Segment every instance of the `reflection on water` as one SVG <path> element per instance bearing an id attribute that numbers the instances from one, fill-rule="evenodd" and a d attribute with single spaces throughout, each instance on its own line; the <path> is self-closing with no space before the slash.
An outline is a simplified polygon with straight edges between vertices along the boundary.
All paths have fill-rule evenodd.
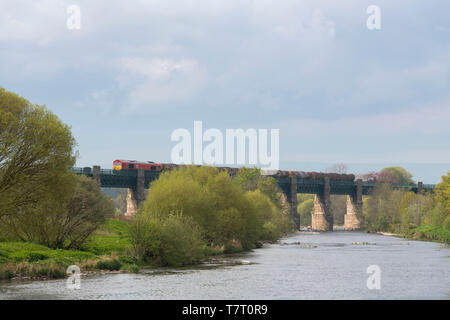
<path id="1" fill-rule="evenodd" d="M 267 245 L 252 252 L 226 257 L 230 260 L 247 260 L 251 264 L 237 265 L 221 265 L 207 264 L 195 267 L 177 268 L 162 268 L 154 270 L 146 270 L 138 274 L 121 274 L 99 275 L 81 278 L 81 290 L 66 289 L 65 280 L 38 281 L 30 282 L 10 282 L 0 284 L 0 299 L 450 299 L 450 249 L 442 244 L 407 240 L 393 237 L 355 232 L 339 231 L 319 234 L 299 234 L 282 239 L 279 244 Z M 369 265 L 378 265 L 381 269 L 381 290 L 368 290 L 366 283 L 369 276 L 365 271 Z"/>

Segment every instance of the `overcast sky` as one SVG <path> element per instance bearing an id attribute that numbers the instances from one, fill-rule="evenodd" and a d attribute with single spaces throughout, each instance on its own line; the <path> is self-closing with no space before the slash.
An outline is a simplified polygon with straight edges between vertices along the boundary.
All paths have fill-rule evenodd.
<path id="1" fill-rule="evenodd" d="M 86 166 L 97 164 L 110 168 L 114 159 L 132 159 L 170 162 L 170 152 L 175 143 L 170 141 L 171 132 L 178 128 L 193 129 L 193 120 L 202 120 L 204 128 L 249 128 L 280 129 L 280 165 L 282 169 L 323 170 L 332 163 L 343 162 L 354 172 L 377 170 L 387 165 L 402 164 L 414 174 L 414 178 L 429 183 L 437 183 L 450 167 L 450 92 L 449 88 L 450 46 L 450 1 L 380 0 L 214 1 L 112 1 L 0 0 L 0 86 L 24 96 L 32 102 L 46 105 L 64 121 L 72 126 L 80 154 L 77 165 Z M 381 30 L 368 30 L 366 8 L 373 4 L 381 7 Z M 81 8 L 81 30 L 68 30 L 67 25 L 67 7 L 74 4 Z"/>

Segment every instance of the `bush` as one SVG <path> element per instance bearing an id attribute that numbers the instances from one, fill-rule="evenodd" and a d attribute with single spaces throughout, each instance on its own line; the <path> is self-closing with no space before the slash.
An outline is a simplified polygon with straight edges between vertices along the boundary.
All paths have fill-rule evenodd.
<path id="1" fill-rule="evenodd" d="M 205 243 L 202 238 L 200 228 L 193 222 L 192 218 L 186 217 L 179 214 L 173 214 L 167 217 L 138 217 L 133 223 L 131 230 L 131 237 L 135 250 L 136 254 L 140 259 L 153 261 L 161 265 L 168 266 L 178 266 L 196 263 L 204 257 L 204 251 Z"/>
<path id="2" fill-rule="evenodd" d="M 97 183 L 91 178 L 76 175 L 68 172 L 65 176 L 57 178 L 65 181 L 65 187 L 54 191 L 35 206 L 18 211 L 13 215 L 3 217 L 0 221 L 0 232 L 7 233 L 9 238 L 25 241 L 40 243 L 52 248 L 81 248 L 87 238 L 113 214 L 114 210 L 112 202 L 101 190 Z"/>
<path id="3" fill-rule="evenodd" d="M 127 264 L 134 264 L 136 263 L 136 259 L 132 257 L 128 256 L 119 256 L 119 260 L 121 263 L 126 265 Z"/>
<path id="4" fill-rule="evenodd" d="M 135 264 L 125 264 L 127 265 L 123 265 L 120 269 L 121 270 L 129 271 L 133 273 L 139 273 L 139 267 Z"/>
<path id="5" fill-rule="evenodd" d="M 49 256 L 43 253 L 39 252 L 31 252 L 27 254 L 26 259 L 29 262 L 33 262 L 41 260 L 44 260 L 49 258 Z"/>
<path id="6" fill-rule="evenodd" d="M 117 259 L 113 259 L 115 260 L 106 260 L 98 261 L 96 265 L 96 267 L 97 269 L 113 271 L 117 270 L 121 270 L 120 269 L 122 265 Z"/>
<path id="7" fill-rule="evenodd" d="M 314 207 L 314 202 L 313 198 L 309 198 L 298 204 L 298 212 L 300 216 L 300 219 L 301 225 L 306 226 L 310 226 L 312 222 L 312 214 Z"/>
<path id="8" fill-rule="evenodd" d="M 450 231 L 450 215 L 449 217 L 448 215 L 444 221 L 443 226 L 446 230 Z"/>
<path id="9" fill-rule="evenodd" d="M 227 172 L 221 171 L 213 167 L 193 167 L 189 166 L 162 173 L 161 177 L 152 183 L 151 190 L 147 199 L 140 211 L 145 215 L 152 216 L 166 217 L 178 211 L 186 217 L 190 217 L 199 227 L 203 237 L 209 244 L 220 245 L 225 245 L 231 241 L 238 240 L 245 249 L 252 248 L 262 226 L 253 207 L 238 184 L 233 182 Z"/>

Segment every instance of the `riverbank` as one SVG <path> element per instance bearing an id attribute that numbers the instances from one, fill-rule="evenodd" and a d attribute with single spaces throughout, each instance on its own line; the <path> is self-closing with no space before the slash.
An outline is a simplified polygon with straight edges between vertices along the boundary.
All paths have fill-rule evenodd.
<path id="1" fill-rule="evenodd" d="M 405 237 L 411 238 L 415 240 L 419 240 L 437 242 L 441 243 L 450 244 L 450 230 L 445 229 L 443 226 L 438 226 L 422 225 L 411 229 L 406 233 L 405 232 Z"/>
<path id="2" fill-rule="evenodd" d="M 52 249 L 45 246 L 33 243 L 17 242 L 0 242 L 0 280 L 42 280 L 63 278 L 67 276 L 66 270 L 68 266 L 73 265 L 80 267 L 82 275 L 91 275 L 113 273 L 137 273 L 142 269 L 150 269 L 159 267 L 157 263 L 138 261 L 133 257 L 131 243 L 128 233 L 129 222 L 117 220 L 110 220 L 88 240 L 81 250 L 74 250 Z M 407 233 L 397 233 L 377 232 L 377 234 L 400 237 L 410 239 L 445 243 L 450 244 L 450 232 L 442 227 L 436 227 L 423 225 L 412 229 Z M 206 247 L 203 258 L 198 264 L 221 264 L 227 254 L 234 254 L 243 252 L 243 248 L 212 248 Z M 300 235 L 318 235 L 320 232 L 304 231 L 297 231 L 289 236 Z M 241 264 L 239 260 L 231 264 Z M 226 264 L 230 264 L 230 260 L 226 260 Z"/>
<path id="3" fill-rule="evenodd" d="M 160 267 L 156 261 L 139 261 L 134 256 L 128 230 L 129 222 L 112 219 L 92 235 L 80 250 L 54 249 L 39 244 L 23 242 L 0 242 L 0 280 L 42 280 L 57 279 L 67 277 L 67 268 L 71 265 L 77 265 L 80 269 L 82 275 L 90 275 L 114 273 L 137 273 L 142 269 L 150 269 Z M 197 264 L 221 264 L 227 254 L 235 254 L 244 252 L 243 247 L 213 248 L 207 246 L 204 250 L 204 258 Z M 231 264 L 241 264 L 240 260 Z M 230 264 L 230 261 L 226 260 L 226 264 Z"/>
<path id="4" fill-rule="evenodd" d="M 54 279 L 66 277 L 67 275 L 66 271 L 68 266 L 73 265 L 79 266 L 82 272 L 97 273 L 108 272 L 137 272 L 139 269 L 138 263 L 131 255 L 132 246 L 127 232 L 128 224 L 127 222 L 111 219 L 100 229 L 94 233 L 80 250 L 54 249 L 39 244 L 23 242 L 0 242 L 0 280 L 11 279 Z"/>
<path id="5" fill-rule="evenodd" d="M 412 228 L 406 232 L 393 233 L 389 232 L 375 232 L 378 234 L 386 236 L 392 236 L 406 238 L 413 240 L 437 242 L 446 244 L 450 244 L 450 230 L 445 229 L 443 226 L 438 226 L 423 225 L 416 227 Z"/>
<path id="6" fill-rule="evenodd" d="M 407 246 L 404 239 L 363 232 L 325 232 L 317 234 L 293 234 L 282 238 L 279 244 L 267 244 L 260 249 L 227 256 L 211 260 L 211 264 L 206 264 L 178 267 L 157 267 L 149 269 L 142 269 L 138 274 L 130 273 L 89 274 L 81 277 L 81 290 L 68 290 L 65 279 L 46 281 L 5 281 L 0 283 L 0 299 L 63 299 L 110 300 L 147 299 L 151 300 L 182 299 L 204 300 L 217 299 L 237 300 L 244 299 L 256 300 L 275 299 L 356 299 L 448 299 L 450 295 L 449 287 L 450 271 L 450 250 L 437 243 L 425 241 L 411 241 Z M 381 290 L 370 290 L 367 286 L 367 267 L 374 264 L 381 268 Z M 231 265 L 231 261 L 246 261 L 238 265 Z M 376 243 L 376 245 L 352 245 L 358 243 Z M 312 247 L 303 247 L 294 243 L 308 244 Z M 280 245 L 285 242 L 293 245 Z M 303 285 L 291 285 L 299 282 Z M 410 285 L 413 278 L 415 285 Z"/>

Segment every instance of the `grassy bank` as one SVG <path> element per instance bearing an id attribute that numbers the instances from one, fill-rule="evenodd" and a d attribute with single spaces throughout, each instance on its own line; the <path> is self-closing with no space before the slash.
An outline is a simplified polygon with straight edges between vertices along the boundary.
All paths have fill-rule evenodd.
<path id="1" fill-rule="evenodd" d="M 421 225 L 412 229 L 405 233 L 405 236 L 417 240 L 421 240 L 437 242 L 443 243 L 450 244 L 450 230 L 446 229 L 442 226 Z"/>
<path id="2" fill-rule="evenodd" d="M 138 272 L 140 268 L 149 268 L 158 266 L 157 261 L 139 261 L 134 258 L 129 232 L 129 222 L 111 219 L 91 236 L 80 250 L 53 249 L 39 244 L 23 242 L 0 242 L 0 280 L 13 279 L 53 279 L 66 277 L 67 266 L 77 265 L 83 273 L 88 272 L 113 271 Z M 204 251 L 204 257 L 218 256 L 227 253 L 235 253 L 245 251 L 241 248 L 230 247 L 224 248 L 216 248 L 206 247 Z"/>
<path id="3" fill-rule="evenodd" d="M 139 269 L 135 260 L 131 254 L 131 244 L 127 234 L 128 223 L 123 221 L 113 220 L 109 220 L 104 226 L 91 236 L 85 245 L 79 250 L 74 250 L 52 249 L 45 246 L 33 243 L 19 242 L 0 242 L 0 279 L 23 278 L 61 278 L 66 276 L 67 267 L 71 265 L 75 265 L 79 266 L 82 272 L 106 270 L 110 271 L 119 270 L 137 272 Z"/>

